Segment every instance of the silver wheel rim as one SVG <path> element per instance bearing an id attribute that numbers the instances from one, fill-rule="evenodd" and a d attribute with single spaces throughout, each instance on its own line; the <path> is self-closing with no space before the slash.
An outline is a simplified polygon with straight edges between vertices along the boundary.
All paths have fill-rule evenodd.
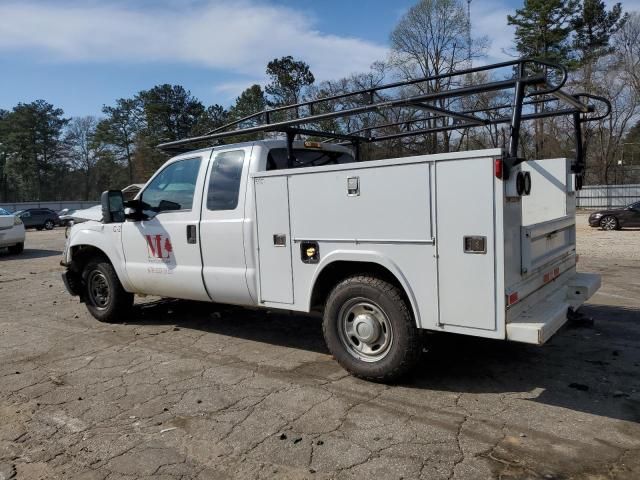
<path id="1" fill-rule="evenodd" d="M 105 309 L 108 307 L 110 300 L 110 292 L 109 285 L 105 276 L 102 272 L 95 270 L 90 273 L 88 281 L 88 292 L 93 305 L 100 309 Z"/>
<path id="2" fill-rule="evenodd" d="M 615 229 L 616 224 L 616 220 L 612 217 L 607 217 L 603 219 L 602 224 L 602 228 L 605 230 L 611 230 Z"/>
<path id="3" fill-rule="evenodd" d="M 53 227 L 53 222 L 49 221 L 48 220 L 45 224 L 45 228 L 48 229 L 52 229 Z"/>
<path id="4" fill-rule="evenodd" d="M 345 303 L 340 310 L 338 316 L 339 321 L 338 330 L 340 339 L 347 351 L 354 357 L 365 362 L 375 362 L 381 360 L 389 353 L 393 340 L 393 332 L 391 324 L 384 311 L 376 304 L 368 299 L 356 298 Z"/>

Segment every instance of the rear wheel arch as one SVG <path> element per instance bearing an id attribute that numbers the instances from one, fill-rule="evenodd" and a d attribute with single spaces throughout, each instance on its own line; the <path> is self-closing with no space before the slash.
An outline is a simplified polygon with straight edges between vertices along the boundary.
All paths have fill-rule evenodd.
<path id="1" fill-rule="evenodd" d="M 366 275 L 383 280 L 395 286 L 399 289 L 410 308 L 414 320 L 418 326 L 420 325 L 419 318 L 413 296 L 400 272 L 394 272 L 387 266 L 375 261 L 369 260 L 365 261 L 347 260 L 335 260 L 325 265 L 316 276 L 314 280 L 310 298 L 309 309 L 313 311 L 323 311 L 326 301 L 334 287 L 347 278 L 356 275 Z"/>

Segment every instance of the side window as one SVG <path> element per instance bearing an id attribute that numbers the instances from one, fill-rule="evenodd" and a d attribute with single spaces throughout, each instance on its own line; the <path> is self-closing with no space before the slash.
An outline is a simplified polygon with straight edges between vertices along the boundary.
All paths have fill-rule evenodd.
<path id="1" fill-rule="evenodd" d="M 244 163 L 244 150 L 238 150 L 220 153 L 215 157 L 211 172 L 208 191 L 207 202 L 207 208 L 210 210 L 232 210 L 237 207 L 242 171 Z"/>
<path id="2" fill-rule="evenodd" d="M 154 178 L 144 191 L 140 200 L 147 204 L 144 207 L 145 210 L 157 213 L 170 210 L 189 210 L 192 208 L 196 182 L 200 168 L 201 158 L 195 158 L 177 161 L 168 166 Z"/>

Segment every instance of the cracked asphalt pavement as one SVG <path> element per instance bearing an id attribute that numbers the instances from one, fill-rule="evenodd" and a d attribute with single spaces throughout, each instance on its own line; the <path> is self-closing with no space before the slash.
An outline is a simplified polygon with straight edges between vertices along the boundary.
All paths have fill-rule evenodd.
<path id="1" fill-rule="evenodd" d="M 461 336 L 429 335 L 421 365 L 402 384 L 384 385 L 364 382 L 347 375 L 329 355 L 322 341 L 320 318 L 169 300 L 141 299 L 126 324 L 110 325 L 96 322 L 79 302 L 64 291 L 58 263 L 64 242 L 63 230 L 28 232 L 25 253 L 17 257 L 0 252 L 0 479 L 261 479 L 265 478 L 318 479 L 626 479 L 640 478 L 640 259 L 628 256 L 629 249 L 640 252 L 640 231 L 605 232 L 588 230 L 581 215 L 579 234 L 580 270 L 602 272 L 603 288 L 582 311 L 595 321 L 568 324 L 544 348 Z"/>

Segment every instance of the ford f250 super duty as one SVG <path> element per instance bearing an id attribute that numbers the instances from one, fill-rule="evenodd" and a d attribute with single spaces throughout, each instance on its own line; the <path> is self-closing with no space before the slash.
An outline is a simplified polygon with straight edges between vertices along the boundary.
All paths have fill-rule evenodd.
<path id="1" fill-rule="evenodd" d="M 599 275 L 576 272 L 575 191 L 580 186 L 582 161 L 562 158 L 526 161 L 517 157 L 517 141 L 509 147 L 358 162 L 360 142 L 375 140 L 373 135 L 362 136 L 312 131 L 299 127 L 328 114 L 300 113 L 304 105 L 297 105 L 295 118 L 276 123 L 264 121 L 262 132 L 283 132 L 285 139 L 265 139 L 182 151 L 166 162 L 148 181 L 134 201 L 124 202 L 121 191 L 104 192 L 102 221 L 88 221 L 71 227 L 63 255 L 64 279 L 70 293 L 79 296 L 96 319 L 112 322 L 126 319 L 136 294 L 302 312 L 321 312 L 326 345 L 339 363 L 352 373 L 368 379 L 391 380 L 406 372 L 420 358 L 422 331 L 447 332 L 543 345 L 565 322 L 568 316 L 600 287 Z M 516 130 L 527 114 L 521 111 L 526 85 L 543 80 L 522 74 L 510 83 L 516 90 L 514 113 L 505 120 Z M 258 132 L 260 127 L 248 127 L 170 143 L 168 147 Z M 574 97 L 550 88 L 582 117 L 594 110 Z M 386 101 L 378 109 L 422 102 L 424 109 L 443 115 L 427 99 Z M 337 138 L 341 143 L 295 140 L 296 136 Z M 447 112 L 455 118 L 484 120 L 479 114 Z"/>

